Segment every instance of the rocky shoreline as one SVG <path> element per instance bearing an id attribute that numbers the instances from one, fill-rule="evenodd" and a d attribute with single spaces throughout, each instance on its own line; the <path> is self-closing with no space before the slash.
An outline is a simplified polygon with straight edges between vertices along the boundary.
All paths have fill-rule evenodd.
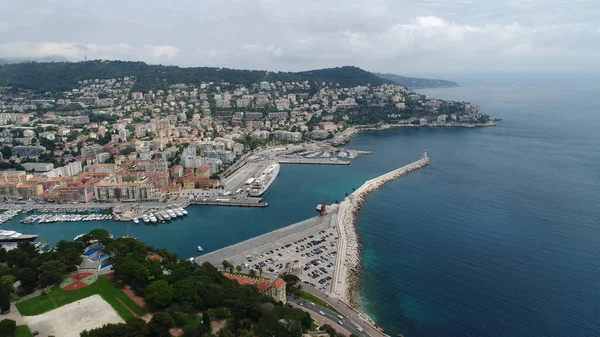
<path id="1" fill-rule="evenodd" d="M 431 161 L 425 154 L 420 160 L 387 173 L 366 182 L 339 204 L 337 223 L 340 234 L 340 253 L 338 259 L 338 268 L 339 272 L 335 286 L 334 291 L 343 302 L 358 310 L 359 306 L 355 296 L 355 290 L 357 285 L 358 277 L 361 268 L 360 261 L 361 245 L 356 230 L 356 222 L 358 213 L 362 206 L 367 195 L 377 189 L 389 182 L 416 170 L 428 165 Z M 366 320 L 373 326 L 378 328 L 376 324 L 370 319 Z"/>

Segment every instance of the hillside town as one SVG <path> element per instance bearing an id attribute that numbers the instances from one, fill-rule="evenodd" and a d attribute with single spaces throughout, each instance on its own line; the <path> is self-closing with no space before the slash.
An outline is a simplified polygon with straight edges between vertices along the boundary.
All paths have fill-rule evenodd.
<path id="1" fill-rule="evenodd" d="M 276 82 L 263 81 L 249 85 L 221 82 L 170 85 L 164 89 L 145 92 L 131 91 L 137 79 L 133 75 L 120 78 L 81 80 L 73 90 L 62 92 L 43 92 L 12 87 L 0 87 L 0 169 L 0 197 L 5 201 L 31 200 L 63 203 L 164 201 L 169 194 L 188 189 L 221 189 L 219 175 L 243 155 L 259 147 L 325 141 L 335 145 L 348 141 L 349 133 L 343 131 L 354 125 L 385 123 L 419 126 L 458 126 L 487 123 L 490 119 L 480 108 L 466 103 L 432 99 L 412 91 L 404 86 L 390 83 L 374 86 L 341 87 L 338 83 Z"/>

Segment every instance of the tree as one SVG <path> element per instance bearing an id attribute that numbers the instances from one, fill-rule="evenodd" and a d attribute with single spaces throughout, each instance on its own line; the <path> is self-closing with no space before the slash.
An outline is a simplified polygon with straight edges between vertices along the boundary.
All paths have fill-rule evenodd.
<path id="1" fill-rule="evenodd" d="M 150 331 L 150 335 L 154 337 L 162 337 L 171 336 L 169 331 L 175 324 L 173 318 L 167 313 L 162 312 L 158 312 L 153 316 L 151 320 L 148 324 Z"/>
<path id="2" fill-rule="evenodd" d="M 202 317 L 202 321 L 203 325 L 207 328 L 208 331 L 212 331 L 211 320 L 211 318 L 208 312 L 206 311 L 204 311 Z"/>
<path id="3" fill-rule="evenodd" d="M 4 286 L 0 286 L 0 312 L 5 312 L 10 309 L 10 298 L 8 293 L 5 287 Z"/>
<path id="4" fill-rule="evenodd" d="M 30 293 L 37 287 L 38 281 L 38 275 L 34 269 L 30 268 L 25 268 L 18 271 L 18 278 L 21 283 L 21 287 L 25 293 Z"/>
<path id="5" fill-rule="evenodd" d="M 105 229 L 95 229 L 88 233 L 103 244 L 105 245 L 109 243 L 111 239 L 110 240 L 110 235 L 108 231 Z"/>
<path id="6" fill-rule="evenodd" d="M 161 308 L 165 308 L 170 305 L 173 297 L 173 289 L 166 280 L 158 280 L 150 283 L 146 289 L 145 294 L 145 299 L 148 305 L 152 308 L 157 309 Z"/>
<path id="7" fill-rule="evenodd" d="M 243 268 L 241 268 L 243 267 L 239 265 L 235 267 L 236 270 L 239 274 L 241 272 Z"/>
<path id="8" fill-rule="evenodd" d="M 0 282 L 4 287 L 7 291 L 8 293 L 12 293 L 15 291 L 14 286 L 15 280 L 13 275 L 4 275 L 0 277 Z"/>
<path id="9" fill-rule="evenodd" d="M 5 337 L 3 336 L 10 337 L 8 336 L 13 336 L 16 330 L 16 323 L 14 320 L 8 319 L 3 319 L 0 323 L 0 336 Z"/>
<path id="10" fill-rule="evenodd" d="M 67 271 L 66 265 L 61 261 L 57 260 L 53 260 L 43 263 L 39 268 L 39 281 L 41 286 L 48 286 L 57 283 L 66 275 Z"/>
<path id="11" fill-rule="evenodd" d="M 233 273 L 234 266 L 228 261 L 227 260 L 223 260 L 222 262 L 223 268 L 230 271 L 230 273 Z"/>

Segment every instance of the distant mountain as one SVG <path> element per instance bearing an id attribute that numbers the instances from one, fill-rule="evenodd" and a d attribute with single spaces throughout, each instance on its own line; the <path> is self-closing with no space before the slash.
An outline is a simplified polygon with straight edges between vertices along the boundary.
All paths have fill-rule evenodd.
<path id="1" fill-rule="evenodd" d="M 381 78 L 389 80 L 394 83 L 404 85 L 412 89 L 425 88 L 453 87 L 459 86 L 459 84 L 455 82 L 446 80 L 406 77 L 393 74 L 387 74 L 377 73 L 375 74 Z"/>
<path id="2" fill-rule="evenodd" d="M 244 84 L 256 83 L 267 80 L 271 82 L 276 81 L 288 82 L 297 81 L 309 81 L 314 87 L 318 87 L 321 82 L 330 82 L 339 83 L 343 86 L 372 85 L 379 85 L 388 81 L 360 68 L 350 66 L 322 69 L 300 72 L 271 72 L 259 70 L 243 70 L 209 67 L 195 67 L 185 68 L 174 66 L 151 65 L 141 62 L 113 61 L 98 61 L 81 62 L 58 62 L 44 63 L 30 62 L 0 65 L 0 85 L 10 85 L 37 90 L 50 91 L 63 91 L 72 89 L 79 80 L 101 78 L 114 78 L 128 76 L 136 76 L 137 80 L 133 90 L 144 92 L 153 89 L 163 88 L 175 83 L 196 83 L 212 81 L 217 82 L 221 81 Z"/>
<path id="3" fill-rule="evenodd" d="M 9 61 L 7 59 L 1 58 L 0 59 L 0 65 L 7 64 Z"/>

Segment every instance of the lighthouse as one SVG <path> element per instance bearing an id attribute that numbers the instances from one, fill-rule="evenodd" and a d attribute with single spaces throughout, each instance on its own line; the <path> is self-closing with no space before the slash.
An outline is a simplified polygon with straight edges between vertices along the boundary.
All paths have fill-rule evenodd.
<path id="1" fill-rule="evenodd" d="M 425 149 L 422 156 L 422 159 L 427 159 L 428 157 L 427 156 L 427 152 Z"/>

